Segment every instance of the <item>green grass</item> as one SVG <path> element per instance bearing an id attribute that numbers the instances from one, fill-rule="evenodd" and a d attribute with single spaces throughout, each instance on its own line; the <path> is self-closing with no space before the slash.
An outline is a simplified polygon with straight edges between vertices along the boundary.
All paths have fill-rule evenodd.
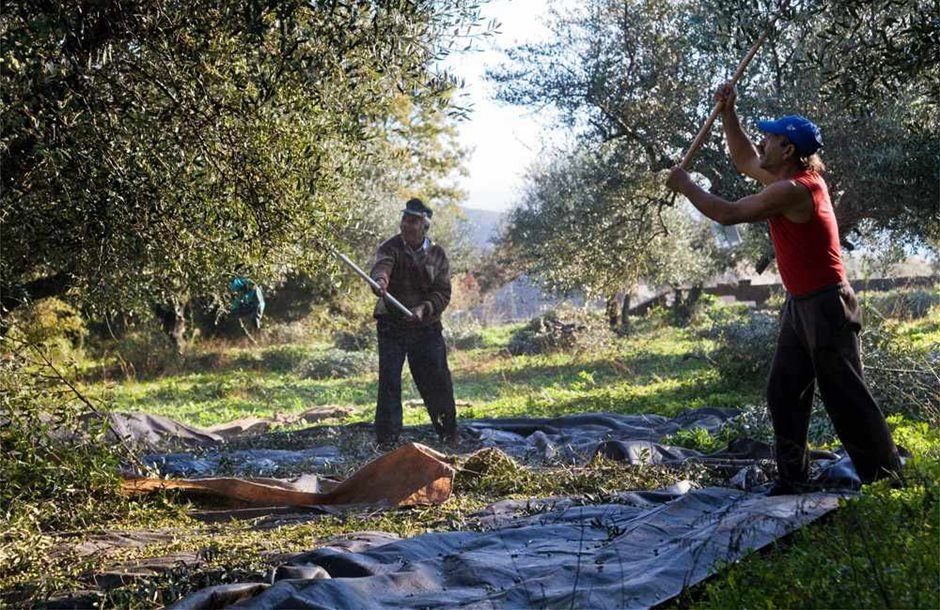
<path id="1" fill-rule="evenodd" d="M 504 351 L 510 335 L 520 324 L 484 330 L 484 347 L 450 354 L 456 399 L 472 404 L 459 410 L 459 417 L 554 416 L 575 412 L 596 411 L 674 415 L 685 409 L 707 406 L 731 407 L 760 400 L 763 380 L 728 381 L 704 360 L 695 356 L 700 346 L 686 331 L 668 327 L 657 328 L 648 333 L 621 338 L 603 353 L 565 353 L 513 356 Z M 270 357 L 271 347 L 254 359 L 242 351 L 212 359 L 226 364 L 211 372 L 183 372 L 148 380 L 89 384 L 86 388 L 91 397 L 108 402 L 114 410 L 148 412 L 198 426 L 207 426 L 248 416 L 269 417 L 279 414 L 295 414 L 316 406 L 345 405 L 354 407 L 354 413 L 340 423 L 371 420 L 377 388 L 375 371 L 339 379 L 302 379 L 282 354 L 294 357 L 299 367 L 302 356 L 317 352 L 279 348 L 277 359 Z M 422 408 L 405 408 L 405 424 L 427 423 L 427 417 Z M 403 381 L 403 401 L 420 398 L 405 366 Z M 274 370 L 257 365 L 239 367 L 235 364 L 267 361 L 278 362 Z"/>
<path id="2" fill-rule="evenodd" d="M 302 379 L 291 373 L 234 370 L 222 373 L 187 374 L 141 382 L 130 382 L 105 388 L 100 386 L 90 389 L 93 396 L 110 401 L 113 410 L 148 412 L 198 426 L 207 426 L 249 416 L 269 417 L 279 413 L 298 413 L 315 406 L 342 404 L 364 406 L 374 401 L 377 385 L 373 375 L 366 375 L 345 379 L 316 380 Z"/>

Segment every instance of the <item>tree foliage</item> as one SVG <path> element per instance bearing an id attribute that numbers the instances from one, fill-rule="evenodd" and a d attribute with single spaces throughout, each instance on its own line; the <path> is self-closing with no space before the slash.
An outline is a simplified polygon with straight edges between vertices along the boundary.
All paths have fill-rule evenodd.
<path id="1" fill-rule="evenodd" d="M 728 77 L 780 7 L 776 2 L 761 0 L 667 2 L 663 0 L 592 0 L 572 9 L 556 11 L 549 24 L 552 41 L 510 49 L 506 64 L 491 72 L 500 98 L 511 103 L 555 107 L 580 144 L 565 163 L 556 161 L 534 171 L 525 197 L 508 230 L 504 250 L 539 252 L 523 265 L 549 278 L 560 277 L 569 284 L 612 285 L 618 273 L 626 286 L 669 261 L 678 260 L 688 247 L 682 239 L 649 240 L 656 226 L 650 219 L 663 218 L 662 235 L 689 220 L 681 214 L 662 215 L 669 201 L 653 174 L 681 156 L 712 109 L 712 91 Z M 936 152 L 940 127 L 935 89 L 938 75 L 936 3 L 920 0 L 835 2 L 808 0 L 792 2 L 739 85 L 739 110 L 748 125 L 759 118 L 800 112 L 822 125 L 829 184 L 843 232 L 862 227 L 892 231 L 901 241 L 935 243 L 940 235 L 940 184 Z M 743 179 L 730 164 L 716 128 L 692 166 L 707 177 L 713 191 L 733 200 L 752 192 L 757 186 Z M 592 210 L 578 228 L 554 239 L 539 224 L 553 225 L 544 215 L 563 206 Z M 755 260 L 767 251 L 768 239 L 762 223 L 744 230 L 745 251 Z M 593 179 L 578 170 L 587 156 L 598 160 Z M 578 173 L 584 188 L 564 190 L 551 185 L 568 181 Z M 556 222 L 555 230 L 563 233 L 572 221 Z M 616 196 L 597 196 L 617 183 Z M 573 257 L 574 252 L 592 252 L 592 256 Z M 707 265 L 696 268 L 699 274 L 709 271 Z"/>
<path id="2" fill-rule="evenodd" d="M 701 91 L 709 82 L 688 36 L 687 4 L 654 0 L 620 2 L 594 0 L 566 13 L 555 13 L 552 20 L 553 42 L 511 49 L 508 63 L 489 74 L 498 84 L 500 98 L 517 104 L 551 104 L 559 110 L 562 122 L 577 133 L 578 146 L 532 172 L 523 201 L 512 217 L 504 241 L 524 266 L 562 291 L 578 286 L 610 294 L 622 289 L 631 290 L 642 278 L 660 286 L 697 282 L 717 270 L 719 261 L 728 262 L 706 225 L 698 226 L 687 210 L 677 211 L 656 172 L 671 165 L 670 157 L 687 141 L 686 133 L 695 129 L 693 108 L 700 104 Z M 730 164 L 722 162 L 713 178 L 732 173 Z"/>
<path id="3" fill-rule="evenodd" d="M 780 27 L 748 75 L 743 92 L 751 98 L 746 107 L 748 118 L 799 112 L 812 117 L 823 129 L 827 175 L 843 234 L 863 227 L 875 231 L 887 230 L 902 241 L 936 243 L 940 235 L 940 184 L 937 152 L 940 114 L 935 88 L 940 74 L 940 23 L 936 20 L 937 2 L 920 0 L 840 1 L 807 0 L 790 3 Z M 750 2 L 721 3 L 708 1 L 707 8 L 716 14 L 716 37 L 730 39 L 734 32 L 745 31 L 745 23 L 760 23 L 761 6 Z"/>
<path id="4" fill-rule="evenodd" d="M 88 303 L 125 310 L 186 295 L 215 293 L 240 266 L 268 285 L 293 270 L 315 273 L 324 260 L 323 243 L 339 240 L 364 222 L 368 199 L 362 195 L 376 165 L 396 163 L 388 155 L 390 148 L 406 149 L 392 137 L 417 137 L 435 139 L 445 123 L 451 77 L 432 68 L 456 37 L 472 34 L 477 8 L 467 0 L 423 2 L 302 2 L 298 0 L 200 1 L 181 4 L 173 0 L 6 3 L 0 22 L 2 37 L 2 217 L 3 254 L 0 265 L 5 307 L 14 307 L 30 289 L 35 297 L 71 289 Z"/>
<path id="5" fill-rule="evenodd" d="M 519 206 L 513 210 L 503 239 L 503 254 L 508 249 L 516 262 L 540 279 L 548 288 L 563 292 L 579 289 L 595 294 L 609 295 L 625 289 L 631 291 L 642 278 L 658 286 L 675 286 L 700 282 L 716 271 L 723 257 L 709 223 L 696 222 L 688 209 L 663 205 L 657 177 L 642 167 L 631 169 L 617 143 L 572 154 L 558 154 L 544 165 L 534 168 L 528 178 L 528 187 Z"/>
<path id="6" fill-rule="evenodd" d="M 376 244 L 397 232 L 404 202 L 415 195 L 429 203 L 435 211 L 431 232 L 431 237 L 445 247 L 454 269 L 463 269 L 472 257 L 472 247 L 465 229 L 465 220 L 458 204 L 466 195 L 456 184 L 456 177 L 464 171 L 463 162 L 467 153 L 459 144 L 455 127 L 447 113 L 447 105 L 416 104 L 407 96 L 399 96 L 391 107 L 389 116 L 380 125 L 381 136 L 371 143 L 376 149 L 371 155 L 374 162 L 364 164 L 362 174 L 346 186 L 355 221 L 349 223 L 341 238 L 363 262 L 374 256 Z M 449 92 L 441 94 L 444 102 L 449 102 L 451 96 Z"/>

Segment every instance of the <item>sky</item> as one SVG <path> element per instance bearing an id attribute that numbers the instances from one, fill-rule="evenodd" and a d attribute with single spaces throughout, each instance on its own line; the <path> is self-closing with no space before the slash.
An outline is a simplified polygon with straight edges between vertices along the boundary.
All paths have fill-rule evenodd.
<path id="1" fill-rule="evenodd" d="M 550 2 L 543 0 L 493 0 L 480 7 L 485 22 L 494 19 L 501 24 L 497 34 L 474 45 L 479 49 L 450 57 L 446 65 L 456 75 L 465 80 L 459 103 L 472 105 L 471 117 L 458 125 L 461 145 L 472 151 L 466 164 L 469 175 L 460 180 L 460 185 L 469 195 L 463 207 L 507 212 L 521 194 L 525 170 L 541 151 L 549 125 L 540 123 L 532 109 L 509 105 L 495 101 L 493 86 L 484 79 L 485 70 L 504 61 L 503 50 L 521 43 L 544 40 L 548 33 L 544 23 Z"/>

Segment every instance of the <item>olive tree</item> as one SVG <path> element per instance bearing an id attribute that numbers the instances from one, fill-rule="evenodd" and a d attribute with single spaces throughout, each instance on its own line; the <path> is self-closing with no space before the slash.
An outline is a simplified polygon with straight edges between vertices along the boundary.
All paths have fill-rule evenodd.
<path id="1" fill-rule="evenodd" d="M 628 1 L 592 0 L 564 12 L 555 12 L 550 25 L 553 41 L 510 49 L 507 63 L 490 74 L 502 99 L 515 104 L 551 104 L 558 110 L 562 122 L 576 133 L 578 145 L 532 170 L 521 206 L 513 213 L 503 240 L 530 271 L 561 291 L 579 287 L 609 295 L 634 288 L 641 280 L 660 285 L 698 283 L 728 260 L 707 223 L 699 226 L 687 209 L 674 209 L 675 198 L 664 189 L 659 171 L 672 165 L 671 157 L 687 142 L 687 132 L 693 131 L 702 90 L 709 86 L 710 77 L 687 34 L 692 18 L 686 13 L 690 4 L 656 0 Z M 720 162 L 714 180 L 731 174 L 730 163 Z"/>
<path id="2" fill-rule="evenodd" d="M 522 203 L 512 211 L 501 241 L 500 256 L 508 255 L 550 290 L 565 292 L 580 289 L 591 295 L 605 296 L 610 302 L 618 292 L 631 293 L 640 281 L 661 287 L 677 287 L 701 283 L 730 262 L 724 234 L 713 233 L 710 222 L 696 218 L 690 207 L 666 205 L 659 178 L 642 167 L 632 167 L 623 161 L 633 157 L 616 142 L 571 153 L 558 153 L 545 163 L 530 170 Z"/>
<path id="3" fill-rule="evenodd" d="M 911 243 L 936 243 L 938 236 L 938 122 L 935 89 L 938 73 L 938 30 L 933 3 L 919 0 L 838 2 L 808 0 L 792 2 L 740 83 L 739 110 L 750 130 L 755 119 L 797 112 L 809 115 L 822 126 L 827 144 L 822 154 L 830 169 L 827 176 L 842 229 L 890 230 Z M 659 0 L 593 0 L 555 14 L 551 20 L 552 42 L 512 48 L 505 65 L 491 73 L 502 99 L 515 104 L 550 105 L 558 110 L 563 124 L 575 131 L 583 147 L 593 149 L 616 142 L 622 153 L 610 162 L 609 174 L 620 174 L 627 186 L 618 197 L 600 199 L 600 218 L 648 218 L 658 215 L 667 198 L 650 174 L 648 181 L 635 179 L 638 167 L 652 173 L 673 164 L 688 146 L 710 110 L 712 91 L 730 76 L 739 61 L 781 7 L 775 2 L 761 0 L 674 2 Z M 755 191 L 759 186 L 742 178 L 730 164 L 718 128 L 714 129 L 692 167 L 707 178 L 711 189 L 732 200 Z M 637 265 L 643 258 L 630 256 L 632 271 L 602 255 L 584 260 L 581 271 L 560 267 L 551 271 L 571 282 L 593 283 L 597 277 L 621 273 L 627 281 L 658 265 Z M 649 231 L 625 226 L 607 240 L 611 251 L 622 251 L 626 240 L 640 253 L 650 252 Z M 525 238 L 540 214 L 523 211 L 513 217 L 512 244 L 516 252 L 543 246 Z M 768 239 L 763 222 L 745 227 L 743 252 L 767 262 Z M 664 240 L 659 260 L 673 260 L 673 240 Z M 542 265 L 571 264 L 566 255 L 542 257 Z M 593 263 L 607 268 L 587 269 Z"/>
<path id="4" fill-rule="evenodd" d="M 473 36 L 478 8 L 471 1 L 310 3 L 299 0 L 196 1 L 180 3 L 173 0 L 89 1 L 79 2 L 8 2 L 0 16 L 2 89 L 0 274 L 3 308 L 8 311 L 27 300 L 68 291 L 94 309 L 140 310 L 153 302 L 173 302 L 190 295 L 216 293 L 239 267 L 268 285 L 293 272 L 316 273 L 325 259 L 325 244 L 342 239 L 365 215 L 360 195 L 373 167 L 385 162 L 397 109 L 406 105 L 414 115 L 444 112 L 453 79 L 433 68 L 458 37 Z"/>

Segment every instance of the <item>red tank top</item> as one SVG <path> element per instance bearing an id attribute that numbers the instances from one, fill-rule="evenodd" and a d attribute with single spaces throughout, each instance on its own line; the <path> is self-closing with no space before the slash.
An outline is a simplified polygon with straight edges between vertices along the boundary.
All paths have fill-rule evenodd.
<path id="1" fill-rule="evenodd" d="M 794 176 L 793 180 L 808 189 L 812 197 L 814 209 L 811 219 L 805 223 L 795 223 L 782 216 L 773 217 L 768 220 L 779 271 L 785 288 L 794 296 L 802 296 L 846 280 L 841 255 L 838 227 L 826 184 L 818 173 L 807 169 Z"/>

